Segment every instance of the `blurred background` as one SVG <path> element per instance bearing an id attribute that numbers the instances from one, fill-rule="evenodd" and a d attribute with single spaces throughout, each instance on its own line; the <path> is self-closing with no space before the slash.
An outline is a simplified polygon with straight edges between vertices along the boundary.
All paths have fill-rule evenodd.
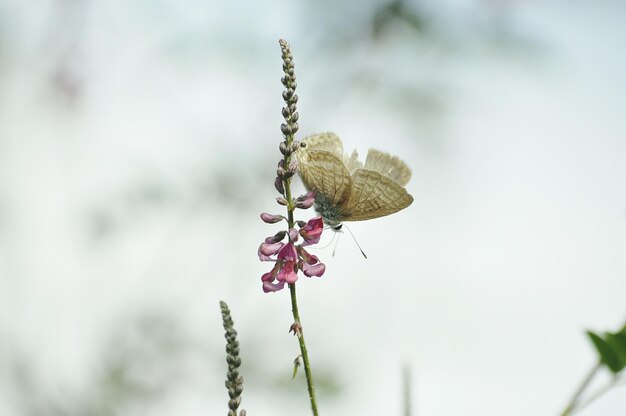
<path id="1" fill-rule="evenodd" d="M 288 291 L 264 295 L 259 277 L 269 268 L 255 254 L 260 241 L 281 228 L 261 223 L 259 212 L 283 213 L 275 203 L 274 176 L 279 154 L 282 95 L 279 37 L 291 42 L 298 81 L 300 136 L 330 130 L 342 137 L 346 150 L 376 147 L 401 156 L 414 170 L 408 189 L 416 200 L 410 208 L 386 218 L 348 225 L 370 258 L 364 261 L 350 237 L 343 235 L 333 258 L 332 245 L 314 252 L 328 265 L 325 277 L 299 280 L 300 307 L 323 415 L 402 415 L 403 368 L 410 368 L 414 415 L 557 415 L 597 358 L 583 330 L 618 330 L 626 316 L 626 48 L 625 3 L 618 1 L 520 1 L 489 0 L 318 2 L 172 1 L 0 0 L 0 416 L 226 415 L 224 340 L 218 300 L 229 302 L 242 346 L 244 385 L 243 407 L 252 415 L 309 414 L 303 374 L 291 381 L 292 362 L 299 352 L 296 340 L 287 332 L 292 321 Z M 616 388 L 584 410 L 580 415 L 624 415 L 626 390 Z M 594 389 L 609 381 L 609 374 L 599 373 Z M 314 214 L 300 211 L 303 220 Z"/>

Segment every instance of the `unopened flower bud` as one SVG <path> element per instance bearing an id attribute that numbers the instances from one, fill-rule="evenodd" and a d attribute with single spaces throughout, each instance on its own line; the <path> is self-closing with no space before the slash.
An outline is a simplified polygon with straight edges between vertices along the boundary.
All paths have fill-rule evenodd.
<path id="1" fill-rule="evenodd" d="M 264 242 L 270 244 L 276 243 L 282 241 L 285 237 L 287 233 L 284 230 L 277 233 L 273 236 L 267 237 Z"/>
<path id="2" fill-rule="evenodd" d="M 271 224 L 279 222 L 286 219 L 284 216 L 280 215 L 274 215 L 267 213 L 262 213 L 260 216 L 263 221 L 269 224 Z"/>
<path id="3" fill-rule="evenodd" d="M 281 167 L 278 167 L 276 173 L 277 173 L 277 177 L 282 178 L 284 178 L 286 173 L 285 169 Z"/>
<path id="4" fill-rule="evenodd" d="M 291 228 L 289 231 L 289 239 L 292 243 L 297 241 L 299 239 L 299 235 L 298 231 L 294 228 Z"/>
<path id="5" fill-rule="evenodd" d="M 279 149 L 282 154 L 285 155 L 289 152 L 290 149 L 288 149 L 286 142 L 282 141 L 284 142 L 280 142 Z"/>
<path id="6" fill-rule="evenodd" d="M 288 205 L 288 201 L 283 197 L 277 197 L 276 200 L 279 205 L 287 206 Z"/>
<path id="7" fill-rule="evenodd" d="M 292 176 L 297 171 L 298 165 L 296 160 L 292 160 L 289 165 L 288 171 Z"/>
<path id="8" fill-rule="evenodd" d="M 292 143 L 291 147 L 291 151 L 292 153 L 296 151 L 297 151 L 300 146 L 300 142 L 296 140 L 295 139 Z"/>
<path id="9" fill-rule="evenodd" d="M 282 123 L 281 126 L 281 132 L 285 135 L 291 135 L 292 133 L 292 128 L 288 125 L 284 123 Z"/>
<path id="10" fill-rule="evenodd" d="M 296 208 L 303 209 L 307 209 L 314 205 L 314 199 L 308 199 L 304 201 L 299 201 L 295 203 Z"/>
<path id="11" fill-rule="evenodd" d="M 302 220 L 298 220 L 297 222 L 296 220 L 296 224 L 297 224 L 299 228 L 301 228 L 305 226 L 306 226 L 306 222 Z"/>
<path id="12" fill-rule="evenodd" d="M 308 192 L 304 194 L 297 197 L 296 200 L 297 201 L 303 201 L 307 199 L 314 198 L 315 198 L 315 194 L 316 195 L 314 191 L 308 191 Z"/>
<path id="13" fill-rule="evenodd" d="M 277 176 L 275 180 L 274 185 L 277 191 L 282 195 L 284 195 L 285 192 L 283 180 L 279 177 Z"/>
<path id="14" fill-rule="evenodd" d="M 299 196 L 296 200 L 296 207 L 302 209 L 307 209 L 314 205 L 315 199 L 315 194 L 313 191 L 309 191 L 309 192 L 303 195 Z"/>

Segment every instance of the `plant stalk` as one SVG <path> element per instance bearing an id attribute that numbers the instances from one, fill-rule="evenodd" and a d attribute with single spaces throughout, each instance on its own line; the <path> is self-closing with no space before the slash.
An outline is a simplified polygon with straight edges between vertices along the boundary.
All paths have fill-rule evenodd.
<path id="1" fill-rule="evenodd" d="M 560 416 L 570 416 L 575 410 L 580 398 L 591 382 L 603 364 L 599 360 L 595 365 L 589 372 L 575 392 Z"/>
<path id="2" fill-rule="evenodd" d="M 291 297 L 292 311 L 295 323 L 299 325 L 299 329 L 296 334 L 298 338 L 302 359 L 304 364 L 304 368 L 311 407 L 314 416 L 318 416 L 317 402 L 313 378 L 307 348 L 302 330 L 298 307 L 296 293 L 296 288 L 295 283 L 289 285 Z"/>

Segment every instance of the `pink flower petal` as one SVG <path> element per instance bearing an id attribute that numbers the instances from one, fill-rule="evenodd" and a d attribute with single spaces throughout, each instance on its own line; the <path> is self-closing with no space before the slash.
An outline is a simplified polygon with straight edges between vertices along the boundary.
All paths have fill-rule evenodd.
<path id="1" fill-rule="evenodd" d="M 271 257 L 263 255 L 259 250 L 258 254 L 258 258 L 259 256 L 260 261 L 274 261 L 276 260 Z"/>
<path id="2" fill-rule="evenodd" d="M 304 238 L 305 242 L 302 246 L 310 245 L 318 243 L 321 237 L 323 230 L 324 223 L 322 217 L 315 217 L 308 221 L 304 227 L 300 229 L 300 235 Z"/>
<path id="3" fill-rule="evenodd" d="M 316 276 L 316 277 L 320 277 L 324 274 L 325 270 L 325 265 L 326 264 L 320 263 L 314 265 L 310 265 L 306 263 L 304 263 L 302 269 L 304 274 L 309 277 Z"/>
<path id="4" fill-rule="evenodd" d="M 288 262 L 295 262 L 297 259 L 297 254 L 296 249 L 293 243 L 289 243 L 284 245 L 278 252 L 278 260 L 282 260 Z"/>
<path id="5" fill-rule="evenodd" d="M 279 291 L 283 289 L 285 284 L 284 282 L 273 283 L 269 282 L 264 282 L 262 286 L 263 291 L 266 293 Z"/>
<path id="6" fill-rule="evenodd" d="M 297 242 L 299 238 L 299 234 L 297 230 L 294 228 L 293 228 L 289 230 L 289 238 L 292 243 L 293 243 Z"/>
<path id="7" fill-rule="evenodd" d="M 281 270 L 276 277 L 279 282 L 285 282 L 291 284 L 295 283 L 298 279 L 295 266 L 295 262 L 287 261 Z"/>
<path id="8" fill-rule="evenodd" d="M 269 261 L 274 260 L 269 257 L 278 253 L 282 249 L 284 244 L 281 241 L 276 243 L 262 243 L 259 247 L 258 251 L 258 255 L 261 261 Z"/>
<path id="9" fill-rule="evenodd" d="M 276 280 L 275 279 L 281 266 L 281 263 L 277 262 L 270 272 L 266 273 L 262 275 L 261 279 L 263 282 Z"/>
<path id="10" fill-rule="evenodd" d="M 307 264 L 311 265 L 315 264 L 319 262 L 319 258 L 316 256 L 311 254 L 304 249 L 302 245 L 297 247 L 297 250 L 300 256 Z"/>

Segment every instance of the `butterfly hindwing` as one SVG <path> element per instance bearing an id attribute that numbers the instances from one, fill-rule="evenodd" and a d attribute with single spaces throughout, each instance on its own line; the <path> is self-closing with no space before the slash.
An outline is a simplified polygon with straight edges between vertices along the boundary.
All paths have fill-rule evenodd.
<path id="1" fill-rule="evenodd" d="M 341 141 L 334 133 L 321 133 L 303 139 L 295 153 L 299 174 L 306 188 L 316 193 L 315 208 L 329 224 L 339 224 L 343 221 L 362 221 L 392 214 L 409 206 L 413 200 L 404 187 L 411 177 L 411 172 L 407 165 L 397 157 L 374 149 L 369 149 L 364 166 L 358 159 L 358 155 L 355 150 L 351 155 L 343 155 L 343 146 Z"/>
<path id="2" fill-rule="evenodd" d="M 358 221 L 376 218 L 392 214 L 405 208 L 412 203 L 413 197 L 399 184 L 391 178 L 373 170 L 365 169 L 357 169 L 352 176 L 352 186 L 349 199 L 339 207 L 345 221 Z"/>
<path id="3" fill-rule="evenodd" d="M 369 148 L 364 167 L 366 169 L 376 171 L 394 180 L 400 185 L 405 186 L 409 181 L 411 177 L 411 170 L 399 157 L 374 149 L 370 149 Z"/>
<path id="4" fill-rule="evenodd" d="M 351 175 L 353 174 L 356 169 L 358 169 L 363 168 L 363 164 L 358 160 L 358 154 L 356 150 L 353 150 L 353 151 L 351 155 L 346 154 L 343 159 L 344 159 L 344 163 Z"/>

